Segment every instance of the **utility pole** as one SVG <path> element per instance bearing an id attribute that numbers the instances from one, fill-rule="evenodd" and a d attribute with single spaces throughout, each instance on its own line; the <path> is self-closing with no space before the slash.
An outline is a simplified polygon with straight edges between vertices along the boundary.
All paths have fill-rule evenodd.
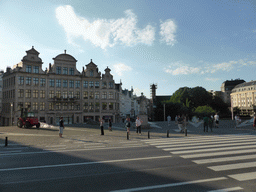
<path id="1" fill-rule="evenodd" d="M 164 122 L 165 120 L 165 102 L 164 104 Z"/>

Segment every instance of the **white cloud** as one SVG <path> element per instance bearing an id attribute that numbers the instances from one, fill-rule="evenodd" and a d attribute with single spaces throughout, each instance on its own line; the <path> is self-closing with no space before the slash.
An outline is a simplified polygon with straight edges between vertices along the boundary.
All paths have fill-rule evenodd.
<path id="1" fill-rule="evenodd" d="M 160 27 L 160 29 L 161 41 L 166 42 L 167 45 L 174 45 L 176 41 L 175 36 L 175 32 L 176 34 L 177 27 L 173 20 L 169 19 L 164 22 L 160 21 L 161 22 Z"/>
<path id="2" fill-rule="evenodd" d="M 137 24 L 137 18 L 135 14 L 130 10 L 125 11 L 126 16 L 124 18 L 107 20 L 105 19 L 97 19 L 90 23 L 87 19 L 77 16 L 72 7 L 68 5 L 65 6 L 59 6 L 56 10 L 56 17 L 59 23 L 64 29 L 66 33 L 68 40 L 70 44 L 76 45 L 73 40 L 76 38 L 81 37 L 86 41 L 87 40 L 91 41 L 91 43 L 98 47 L 105 49 L 108 47 L 112 47 L 119 43 L 123 44 L 127 46 L 132 46 L 141 43 L 151 45 L 155 38 L 155 29 L 151 25 L 147 25 L 144 29 L 140 29 L 136 26 Z"/>
<path id="3" fill-rule="evenodd" d="M 219 80 L 219 78 L 205 78 L 206 81 L 211 81 L 215 82 Z"/>
<path id="4" fill-rule="evenodd" d="M 234 69 L 237 69 L 237 71 L 239 67 L 241 67 L 249 65 L 255 65 L 256 63 L 256 61 L 245 61 L 242 59 L 241 59 L 237 61 L 232 61 L 214 64 L 208 64 L 207 66 L 197 67 L 193 67 L 180 61 L 173 63 L 163 70 L 167 73 L 169 73 L 173 75 L 179 75 L 198 74 L 202 74 L 211 73 L 211 74 L 215 73 L 219 71 L 224 71 L 228 72 Z M 210 80 L 214 80 L 212 79 L 207 79 Z"/>
<path id="5" fill-rule="evenodd" d="M 250 65 L 255 65 L 256 63 L 256 61 L 248 61 L 247 63 Z"/>
<path id="6" fill-rule="evenodd" d="M 230 62 L 225 62 L 217 64 L 215 64 L 205 67 L 204 72 L 207 73 L 214 73 L 218 71 L 229 71 L 233 69 L 233 65 L 237 64 L 237 61 L 228 61 Z"/>
<path id="7" fill-rule="evenodd" d="M 131 67 L 126 65 L 122 63 L 118 63 L 120 64 L 116 64 L 113 66 L 115 73 L 116 73 L 120 76 L 122 76 L 123 72 L 127 72 L 132 70 L 132 68 Z"/>
<path id="8" fill-rule="evenodd" d="M 184 75 L 191 74 L 199 73 L 200 71 L 200 69 L 195 67 L 184 66 L 180 66 L 182 67 L 179 67 L 173 70 L 171 69 L 165 69 L 165 72 L 169 73 L 173 75 L 177 75 L 184 74 Z"/>

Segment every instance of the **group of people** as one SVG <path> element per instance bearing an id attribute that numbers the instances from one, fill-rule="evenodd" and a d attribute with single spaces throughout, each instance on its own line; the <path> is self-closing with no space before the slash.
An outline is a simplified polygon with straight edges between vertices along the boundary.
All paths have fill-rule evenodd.
<path id="1" fill-rule="evenodd" d="M 213 116 L 214 115 L 209 116 L 205 115 L 203 118 L 204 124 L 204 132 L 208 132 L 208 127 L 212 130 L 212 129 L 214 125 L 216 129 L 217 128 L 219 127 L 219 116 L 217 113 Z M 184 115 L 177 115 L 175 118 L 175 122 L 178 126 L 179 131 L 180 133 L 184 133 L 187 125 L 187 117 Z M 167 117 L 168 123 L 169 126 L 170 124 L 171 119 L 170 116 Z"/>
<path id="2" fill-rule="evenodd" d="M 136 129 L 136 133 L 141 135 L 141 125 L 143 121 L 141 120 L 140 120 L 139 116 L 138 116 L 135 122 L 137 130 Z M 129 117 L 127 117 L 126 120 L 125 126 L 128 134 L 130 134 L 131 122 Z M 103 118 L 100 118 L 99 121 L 100 121 L 101 135 L 104 135 L 104 122 Z M 108 125 L 109 131 L 112 131 L 112 122 L 110 118 L 108 121 Z"/>
<path id="3" fill-rule="evenodd" d="M 135 122 L 137 130 L 136 129 L 136 133 L 141 135 L 141 125 L 143 121 L 138 117 L 140 116 L 138 116 Z M 59 137 L 63 138 L 62 137 L 63 133 L 64 125 L 63 117 L 60 117 L 59 126 Z M 128 117 L 127 116 L 125 127 L 126 125 L 127 133 L 130 134 L 130 130 L 131 126 L 130 118 Z M 104 135 L 104 122 L 105 122 L 103 118 L 99 118 L 100 127 L 101 131 L 101 135 Z M 108 119 L 108 127 L 109 131 L 112 131 L 112 123 L 111 119 Z"/>
<path id="4" fill-rule="evenodd" d="M 210 115 L 206 115 L 203 117 L 204 125 L 204 132 L 208 132 L 208 129 L 209 127 L 212 133 L 212 129 L 213 127 L 215 128 L 219 128 L 219 115 L 216 113 L 213 117 L 213 115 L 208 116 Z"/>
<path id="5" fill-rule="evenodd" d="M 143 121 L 138 117 L 140 116 L 137 116 L 137 118 L 135 122 L 136 126 L 136 133 L 140 135 L 141 135 L 141 125 Z M 131 126 L 130 118 L 128 117 L 127 117 L 125 126 L 127 130 L 127 133 L 130 134 L 130 130 Z"/>
<path id="6" fill-rule="evenodd" d="M 187 122 L 187 119 L 185 115 L 177 115 L 175 118 L 175 122 L 178 126 L 179 130 L 179 132 L 184 133 L 185 131 L 186 126 Z"/>
<path id="7" fill-rule="evenodd" d="M 203 118 L 204 124 L 204 132 L 208 132 L 208 126 L 210 129 L 212 133 L 212 127 L 219 128 L 219 116 L 217 113 L 213 116 L 214 115 L 209 116 L 205 115 Z M 175 122 L 178 126 L 179 130 L 179 132 L 184 133 L 187 123 L 187 119 L 185 115 L 177 115 L 175 118 Z M 136 133 L 141 135 L 141 125 L 143 121 L 138 116 L 135 122 L 136 126 Z M 59 126 L 59 137 L 63 138 L 62 137 L 63 133 L 64 125 L 63 117 L 60 117 Z M 131 124 L 129 116 L 128 118 L 127 116 L 125 126 L 127 130 L 127 133 L 130 134 L 130 132 Z M 104 135 L 104 120 L 105 119 L 101 118 L 99 120 L 100 123 L 101 135 Z M 235 117 L 236 127 L 241 123 L 241 119 L 239 115 L 236 115 Z M 112 122 L 110 118 L 108 121 L 108 127 L 109 131 L 112 131 Z M 256 128 L 256 114 L 254 117 L 253 123 L 253 127 Z M 168 123 L 169 126 L 172 118 L 169 116 L 167 117 Z"/>

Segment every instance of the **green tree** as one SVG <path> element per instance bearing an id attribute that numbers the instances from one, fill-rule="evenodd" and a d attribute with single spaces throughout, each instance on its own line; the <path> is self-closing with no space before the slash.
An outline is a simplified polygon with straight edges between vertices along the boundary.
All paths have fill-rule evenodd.
<path id="1" fill-rule="evenodd" d="M 216 113 L 216 111 L 209 106 L 207 105 L 203 106 L 198 106 L 195 110 L 194 112 L 199 116 L 208 115 Z"/>

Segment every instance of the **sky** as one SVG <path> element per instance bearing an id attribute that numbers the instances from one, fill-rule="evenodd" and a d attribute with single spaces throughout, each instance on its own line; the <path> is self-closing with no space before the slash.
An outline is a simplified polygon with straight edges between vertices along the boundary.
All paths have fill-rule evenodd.
<path id="1" fill-rule="evenodd" d="M 219 91 L 222 83 L 227 80 L 240 78 L 246 81 L 256 80 L 256 0 L 250 0 L 136 0 L 49 0 L 40 1 L 32 0 L 0 0 L 0 70 L 6 71 L 7 66 L 11 67 L 20 62 L 32 45 L 38 51 L 43 62 L 43 69 L 53 62 L 53 58 L 67 50 L 67 54 L 71 55 L 77 60 L 77 70 L 81 72 L 83 67 L 92 61 L 96 64 L 102 73 L 109 67 L 116 83 L 122 82 L 122 89 L 134 89 L 134 93 L 139 97 L 142 91 L 146 97 L 150 98 L 150 84 L 157 84 L 156 95 L 171 95 L 181 87 L 193 87 L 200 86 L 208 90 Z"/>

